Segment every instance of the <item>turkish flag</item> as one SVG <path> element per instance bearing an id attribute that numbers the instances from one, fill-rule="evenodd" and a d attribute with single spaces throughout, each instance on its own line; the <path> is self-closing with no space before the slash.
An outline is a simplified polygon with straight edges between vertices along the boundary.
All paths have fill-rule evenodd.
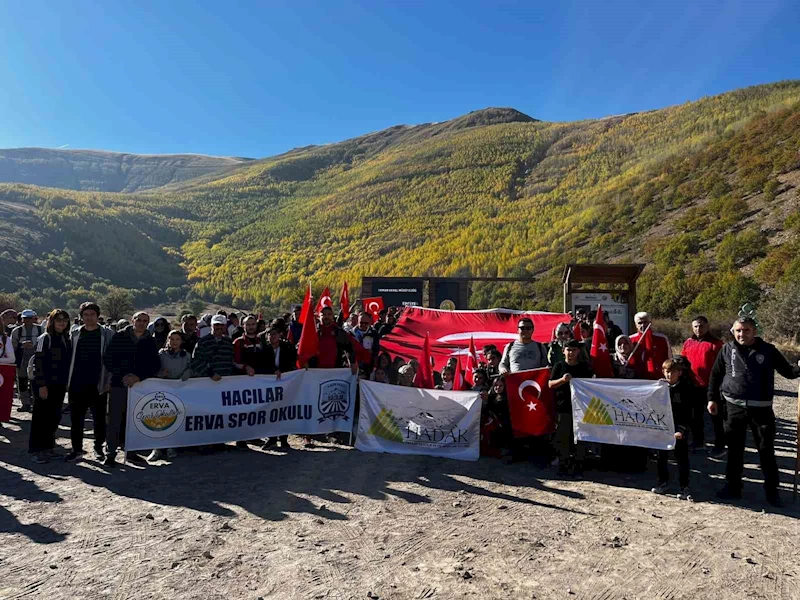
<path id="1" fill-rule="evenodd" d="M 349 338 L 354 349 L 356 363 L 372 363 L 372 352 L 364 347 L 357 339 L 356 337 L 350 334 L 347 334 Z"/>
<path id="2" fill-rule="evenodd" d="M 545 368 L 537 369 L 508 374 L 505 378 L 507 395 L 513 435 L 517 437 L 548 435 L 555 430 L 555 404 L 553 396 L 548 384 L 550 377 L 550 368 Z"/>
<path id="3" fill-rule="evenodd" d="M 573 332 L 573 338 L 576 340 L 581 341 L 582 339 L 581 329 L 580 326 L 581 322 L 579 321 L 574 325 Z"/>
<path id="4" fill-rule="evenodd" d="M 605 378 L 609 378 L 613 377 L 613 371 L 606 336 L 606 327 L 601 306 L 598 305 L 597 315 L 593 326 L 594 330 L 594 334 L 592 340 L 590 355 L 592 358 L 592 369 L 597 377 Z"/>
<path id="5" fill-rule="evenodd" d="M 524 317 L 531 318 L 535 327 L 533 339 L 540 342 L 549 342 L 552 330 L 560 323 L 570 318 L 564 313 L 526 312 L 505 309 L 450 311 L 418 307 L 405 307 L 399 317 L 396 325 L 389 334 L 381 338 L 381 349 L 407 360 L 418 357 L 426 334 L 430 332 L 430 348 L 432 356 L 445 360 L 452 355 L 467 354 L 471 338 L 477 346 L 495 344 L 501 353 L 510 341 L 518 339 L 518 320 Z"/>
<path id="6" fill-rule="evenodd" d="M 656 365 L 656 350 L 652 332 L 649 325 L 641 341 L 641 345 L 644 350 L 642 355 L 645 359 L 645 366 L 649 378 L 656 379 L 661 376 L 661 372 L 660 365 Z"/>
<path id="7" fill-rule="evenodd" d="M 419 369 L 415 376 L 414 382 L 416 387 L 424 389 L 434 389 L 435 386 L 434 381 L 431 360 L 429 341 L 427 334 L 426 333 L 421 355 L 419 358 Z"/>
<path id="8" fill-rule="evenodd" d="M 342 312 L 344 320 L 346 320 L 350 317 L 350 312 L 349 291 L 348 284 L 345 280 L 340 296 L 340 308 Z"/>
<path id="9" fill-rule="evenodd" d="M 16 373 L 16 366 L 13 364 L 0 364 L 0 422 L 10 422 Z"/>
<path id="10" fill-rule="evenodd" d="M 311 291 L 311 285 L 309 284 L 305 294 L 303 300 L 300 318 L 300 323 L 303 324 L 306 322 L 306 311 L 310 310 L 311 304 L 312 299 L 313 299 Z"/>
<path id="11" fill-rule="evenodd" d="M 454 376 L 453 386 L 453 390 L 458 391 L 468 391 L 472 389 L 471 385 L 466 381 L 465 375 L 461 360 L 461 356 L 456 356 L 457 360 L 456 369 Z"/>
<path id="12" fill-rule="evenodd" d="M 470 336 L 469 352 L 466 358 L 466 364 L 465 379 L 470 385 L 474 385 L 474 371 L 479 367 L 474 340 L 474 336 Z"/>
<path id="13" fill-rule="evenodd" d="M 315 314 L 320 314 L 325 307 L 331 307 L 332 309 L 333 304 L 329 287 L 326 286 L 320 298 L 319 299 L 315 309 Z"/>
<path id="14" fill-rule="evenodd" d="M 380 312 L 384 307 L 383 297 L 371 297 L 369 298 L 364 298 L 362 301 L 364 311 L 370 313 L 373 317 L 373 322 L 377 322 Z"/>
<path id="15" fill-rule="evenodd" d="M 297 365 L 299 369 L 305 367 L 311 358 L 318 355 L 319 351 L 319 338 L 316 327 L 315 318 L 311 308 L 310 285 L 309 291 L 301 313 L 305 316 L 297 350 Z"/>

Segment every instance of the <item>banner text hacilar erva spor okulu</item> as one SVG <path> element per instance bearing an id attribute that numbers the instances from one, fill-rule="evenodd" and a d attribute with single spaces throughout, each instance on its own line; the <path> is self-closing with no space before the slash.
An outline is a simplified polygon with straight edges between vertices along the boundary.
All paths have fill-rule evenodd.
<path id="1" fill-rule="evenodd" d="M 126 438 L 126 450 L 138 450 L 206 445 L 292 434 L 324 434 L 338 431 L 351 432 L 353 425 L 357 379 L 348 368 L 340 369 L 309 369 L 284 373 L 279 380 L 274 375 L 228 376 L 216 382 L 206 377 L 186 381 L 151 378 L 129 387 Z"/>

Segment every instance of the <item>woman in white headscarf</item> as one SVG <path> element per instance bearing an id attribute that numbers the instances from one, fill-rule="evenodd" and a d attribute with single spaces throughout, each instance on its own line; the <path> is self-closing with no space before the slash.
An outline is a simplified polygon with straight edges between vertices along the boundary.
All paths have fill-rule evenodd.
<path id="1" fill-rule="evenodd" d="M 618 335 L 615 341 L 615 353 L 612 357 L 612 366 L 615 378 L 636 379 L 636 374 L 633 368 L 627 364 L 633 348 L 633 344 L 627 335 Z"/>

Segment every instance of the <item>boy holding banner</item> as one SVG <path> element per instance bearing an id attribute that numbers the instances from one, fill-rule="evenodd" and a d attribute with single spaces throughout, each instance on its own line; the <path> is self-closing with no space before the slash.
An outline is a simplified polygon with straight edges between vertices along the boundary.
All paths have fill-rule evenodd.
<path id="1" fill-rule="evenodd" d="M 695 392 L 691 383 L 687 378 L 683 377 L 684 364 L 678 360 L 668 359 L 663 362 L 662 367 L 664 378 L 669 384 L 670 400 L 675 428 L 674 436 L 676 440 L 674 451 L 679 471 L 679 480 L 680 492 L 677 498 L 693 501 L 689 487 L 689 477 L 690 471 L 687 435 L 691 427 Z M 651 491 L 657 494 L 665 494 L 669 489 L 668 450 L 658 450 L 658 483 Z"/>
<path id="2" fill-rule="evenodd" d="M 554 365 L 548 385 L 554 392 L 558 421 L 554 439 L 554 443 L 558 456 L 558 475 L 565 475 L 571 473 L 580 476 L 582 472 L 585 455 L 585 444 L 581 442 L 574 443 L 571 394 L 569 382 L 573 378 L 593 378 L 593 372 L 587 362 L 579 360 L 584 345 L 578 340 L 569 340 L 564 346 L 565 359 Z M 574 464 L 572 457 L 574 453 Z"/>

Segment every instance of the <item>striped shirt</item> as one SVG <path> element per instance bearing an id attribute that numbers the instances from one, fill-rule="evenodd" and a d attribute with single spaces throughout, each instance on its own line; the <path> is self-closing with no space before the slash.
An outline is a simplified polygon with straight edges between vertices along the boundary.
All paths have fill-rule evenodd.
<path id="1" fill-rule="evenodd" d="M 191 364 L 192 373 L 195 377 L 219 375 L 219 376 L 235 375 L 234 358 L 234 350 L 233 343 L 229 337 L 218 338 L 213 335 L 208 335 L 199 340 L 194 351 Z"/>

